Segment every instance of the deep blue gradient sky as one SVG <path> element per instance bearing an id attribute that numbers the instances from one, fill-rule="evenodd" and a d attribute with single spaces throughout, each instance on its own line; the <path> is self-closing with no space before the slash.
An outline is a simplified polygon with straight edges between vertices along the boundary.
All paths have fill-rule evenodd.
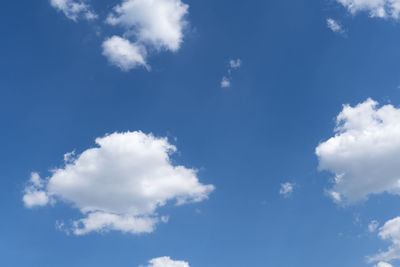
<path id="1" fill-rule="evenodd" d="M 318 144 L 332 136 L 336 117 L 346 103 L 354 105 L 370 97 L 383 104 L 400 105 L 400 49 L 400 25 L 396 21 L 370 18 L 365 14 L 351 15 L 340 5 L 332 1 L 200 1 L 184 0 L 190 6 L 188 18 L 190 24 L 180 50 L 155 54 L 149 58 L 151 72 L 139 67 L 126 73 L 109 64 L 101 52 L 101 43 L 111 29 L 101 22 L 73 22 L 52 8 L 46 0 L 34 1 L 4 1 L 0 10 L 0 136 L 0 205 L 2 212 L 0 223 L 0 266 L 81 267 L 136 267 L 152 258 L 166 255 L 187 261 L 194 267 L 292 266 L 327 267 L 347 266 L 351 267 L 372 266 L 364 259 L 389 245 L 367 230 L 368 223 L 373 219 L 383 222 L 399 215 L 398 197 L 386 195 L 371 198 L 366 202 L 346 207 L 335 204 L 325 193 L 331 173 L 317 171 L 318 161 L 314 151 Z M 171 215 L 168 224 L 159 224 L 152 234 L 133 235 L 114 232 L 81 236 L 67 235 L 55 227 L 56 220 L 79 217 L 79 211 L 61 203 L 43 208 L 26 209 L 22 203 L 23 188 L 32 170 L 48 176 L 48 170 L 62 165 L 64 153 L 75 150 L 79 153 L 94 146 L 94 139 L 108 133 L 138 130 L 167 138 L 180 150 L 173 157 L 174 162 L 200 170 L 198 176 L 202 182 L 216 187 L 209 200 L 176 208 L 171 205 L 160 209 Z M 233 73 L 231 88 L 220 88 L 220 81 L 231 58 L 241 58 L 242 67 Z M 347 29 L 346 36 L 334 33 L 325 26 L 327 17 L 339 18 Z M 288 181 L 297 184 L 292 197 L 284 198 L 279 194 L 280 184 Z M 105 11 L 120 1 L 93 1 L 94 8 Z"/>

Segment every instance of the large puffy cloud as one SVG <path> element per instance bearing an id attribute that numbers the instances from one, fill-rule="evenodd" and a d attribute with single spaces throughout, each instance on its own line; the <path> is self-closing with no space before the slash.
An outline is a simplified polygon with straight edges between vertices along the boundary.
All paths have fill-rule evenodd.
<path id="1" fill-rule="evenodd" d="M 169 257 L 162 257 L 158 258 L 155 258 L 149 261 L 149 265 L 145 266 L 148 267 L 190 267 L 188 262 L 182 261 L 177 261 L 173 260 Z"/>
<path id="2" fill-rule="evenodd" d="M 214 186 L 201 184 L 198 179 L 196 170 L 180 166 L 174 166 L 169 156 L 176 151 L 176 147 L 169 143 L 166 138 L 159 138 L 139 132 L 126 132 L 124 133 L 116 133 L 95 139 L 98 147 L 91 148 L 76 156 L 67 153 L 65 160 L 65 166 L 52 171 L 51 176 L 45 179 L 37 178 L 40 185 L 34 187 L 30 190 L 28 186 L 23 199 L 27 208 L 59 200 L 69 203 L 80 210 L 84 217 L 73 223 L 72 230 L 75 234 L 84 234 L 94 231 L 118 230 L 123 232 L 136 233 L 152 232 L 159 221 L 167 222 L 166 218 L 157 214 L 157 209 L 174 200 L 177 206 L 190 202 L 197 202 L 207 199 L 209 194 L 213 191 Z M 46 195 L 48 201 L 30 201 L 31 191 L 36 194 Z"/>
<path id="3" fill-rule="evenodd" d="M 385 223 L 379 230 L 379 236 L 382 240 L 386 240 L 391 242 L 392 244 L 387 251 L 382 252 L 369 258 L 369 262 L 378 261 L 382 261 L 386 262 L 397 259 L 400 259 L 400 216 Z M 381 266 L 386 266 L 385 264 Z M 380 266 L 382 265 L 377 265 Z M 390 266 L 392 265 L 387 265 Z"/>
<path id="4" fill-rule="evenodd" d="M 336 0 L 340 3 L 345 7 L 353 14 L 364 11 L 364 12 L 368 12 L 371 17 L 388 18 L 398 19 L 400 12 L 400 0 Z"/>
<path id="5" fill-rule="evenodd" d="M 135 43 L 131 43 L 129 40 L 122 38 L 118 36 L 113 36 L 103 42 L 103 55 L 106 56 L 110 63 L 116 66 L 125 71 L 127 71 L 138 66 L 143 66 L 147 68 L 146 59 L 146 49 L 142 46 Z"/>
<path id="6" fill-rule="evenodd" d="M 50 4 L 56 9 L 64 13 L 65 16 L 70 19 L 76 21 L 80 18 L 83 18 L 89 20 L 97 18 L 97 15 L 93 12 L 88 4 L 80 1 L 68 0 L 50 0 Z"/>
<path id="7" fill-rule="evenodd" d="M 125 0 L 122 4 L 115 7 L 114 10 L 114 14 L 109 15 L 107 22 L 113 25 L 119 25 L 125 28 L 128 35 L 133 35 L 137 40 L 139 42 L 148 44 L 158 49 L 164 48 L 173 51 L 178 50 L 183 38 L 183 30 L 186 24 L 185 16 L 188 12 L 188 5 L 184 4 L 181 0 Z"/>
<path id="8" fill-rule="evenodd" d="M 327 170 L 335 174 L 334 185 L 328 192 L 336 201 L 341 202 L 353 203 L 357 201 L 366 199 L 370 194 L 379 194 L 385 192 L 396 194 L 400 194 L 400 110 L 391 105 L 386 105 L 379 108 L 377 102 L 371 99 L 352 107 L 348 105 L 344 105 L 343 109 L 337 117 L 337 126 L 335 130 L 335 136 L 326 141 L 319 144 L 315 151 L 319 159 L 319 170 Z"/>

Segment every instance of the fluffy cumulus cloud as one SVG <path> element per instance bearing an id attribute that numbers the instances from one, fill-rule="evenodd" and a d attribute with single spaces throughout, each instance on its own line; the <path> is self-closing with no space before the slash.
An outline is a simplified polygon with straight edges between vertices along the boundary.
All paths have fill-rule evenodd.
<path id="1" fill-rule="evenodd" d="M 350 11 L 353 15 L 359 12 L 368 12 L 371 17 L 388 18 L 398 19 L 400 12 L 400 0 L 336 0 Z"/>
<path id="2" fill-rule="evenodd" d="M 66 17 L 72 20 L 76 21 L 80 18 L 91 20 L 97 18 L 97 15 L 91 10 L 90 6 L 86 3 L 81 1 L 67 0 L 50 0 L 50 2 L 51 6 L 52 6 L 59 11 L 63 12 Z"/>
<path id="3" fill-rule="evenodd" d="M 282 184 L 281 183 L 281 187 L 279 193 L 286 198 L 291 196 L 294 191 L 295 184 L 293 183 L 287 182 Z"/>
<path id="4" fill-rule="evenodd" d="M 146 63 L 146 49 L 141 45 L 136 43 L 132 43 L 128 40 L 118 36 L 114 36 L 107 39 L 103 43 L 103 55 L 108 59 L 110 63 L 118 67 L 122 70 L 127 71 L 138 66 L 143 66 L 149 68 Z"/>
<path id="5" fill-rule="evenodd" d="M 361 200 L 365 200 L 370 194 L 380 194 L 386 192 L 392 194 L 400 194 L 400 188 L 400 110 L 392 105 L 386 105 L 379 107 L 377 102 L 369 98 L 368 100 L 353 107 L 349 105 L 344 105 L 343 109 L 337 117 L 337 125 L 335 129 L 335 135 L 328 140 L 319 144 L 316 149 L 316 154 L 319 159 L 319 169 L 329 171 L 334 174 L 333 185 L 328 191 L 335 201 L 345 203 L 353 203 Z"/>
<path id="6" fill-rule="evenodd" d="M 179 0 L 125 0 L 121 4 L 116 6 L 113 11 L 106 20 L 110 25 L 122 27 L 124 30 L 124 38 L 115 36 L 103 42 L 103 53 L 111 63 L 126 71 L 141 65 L 146 65 L 145 58 L 147 51 L 154 51 L 167 50 L 175 52 L 179 49 L 183 40 L 185 27 L 188 23 L 185 17 L 188 13 L 188 5 Z"/>
<path id="7" fill-rule="evenodd" d="M 24 192 L 23 201 L 26 207 L 31 208 L 35 206 L 43 206 L 47 205 L 50 201 L 49 197 L 48 197 L 47 193 L 42 190 L 44 186 L 45 181 L 41 179 L 39 175 L 36 173 L 32 173 L 29 181 L 27 186 L 25 188 Z"/>
<path id="8" fill-rule="evenodd" d="M 42 206 L 51 202 L 63 201 L 79 209 L 84 217 L 73 222 L 71 230 L 77 235 L 95 232 L 114 230 L 131 233 L 148 233 L 153 231 L 158 222 L 167 222 L 167 218 L 158 214 L 157 209 L 172 201 L 177 205 L 182 205 L 189 202 L 199 202 L 205 200 L 214 189 L 214 185 L 205 185 L 200 183 L 195 169 L 172 165 L 170 155 L 178 150 L 164 138 L 158 138 L 152 135 L 139 132 L 126 132 L 124 133 L 115 133 L 96 139 L 97 146 L 86 150 L 79 155 L 67 154 L 64 167 L 53 170 L 50 176 L 42 180 L 36 173 L 27 186 L 23 199 L 26 207 Z"/>
<path id="9" fill-rule="evenodd" d="M 173 260 L 169 257 L 161 257 L 159 258 L 155 258 L 149 261 L 149 264 L 146 266 L 144 267 L 190 267 L 189 263 L 188 263 L 184 261 L 179 261 Z"/>
<path id="10" fill-rule="evenodd" d="M 385 223 L 379 230 L 379 237 L 383 240 L 390 241 L 392 244 L 387 250 L 369 258 L 369 262 L 380 261 L 386 262 L 397 259 L 400 259 L 400 216 Z M 387 266 L 385 265 L 377 265 L 380 266 Z M 382 264 L 384 263 L 379 263 Z M 387 265 L 390 266 L 392 265 Z"/>
<path id="11" fill-rule="evenodd" d="M 332 31 L 336 33 L 344 34 L 343 33 L 345 32 L 343 28 L 340 23 L 335 20 L 331 18 L 328 18 L 327 21 L 327 27 Z"/>
<path id="12" fill-rule="evenodd" d="M 164 48 L 173 51 L 178 50 L 183 39 L 183 30 L 187 23 L 185 17 L 188 12 L 188 5 L 184 4 L 181 0 L 125 0 L 122 4 L 115 7 L 113 14 L 109 15 L 107 22 L 113 25 L 118 25 L 124 27 L 127 35 L 133 35 L 137 40 L 139 42 L 148 44 L 158 49 Z"/>

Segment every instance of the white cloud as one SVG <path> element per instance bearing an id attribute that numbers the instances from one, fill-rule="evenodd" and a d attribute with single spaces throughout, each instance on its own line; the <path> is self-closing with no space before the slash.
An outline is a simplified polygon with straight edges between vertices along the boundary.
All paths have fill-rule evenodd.
<path id="1" fill-rule="evenodd" d="M 157 209 L 173 201 L 178 205 L 205 200 L 214 189 L 214 185 L 204 185 L 199 182 L 196 170 L 180 166 L 174 166 L 171 161 L 170 155 L 176 151 L 176 147 L 170 144 L 166 138 L 159 138 L 139 132 L 127 132 L 123 133 L 115 133 L 96 139 L 97 147 L 88 149 L 73 158 L 69 155 L 64 167 L 52 171 L 51 175 L 44 180 L 39 178 L 41 185 L 33 188 L 38 192 L 42 192 L 51 199 L 66 202 L 79 209 L 84 217 L 74 222 L 71 231 L 78 235 L 94 232 L 114 230 L 131 233 L 148 233 L 153 231 L 156 223 L 168 221 L 168 217 L 158 215 Z M 30 184 L 25 191 L 24 200 L 27 207 L 45 204 L 44 202 L 25 200 L 30 194 Z"/>
<path id="2" fill-rule="evenodd" d="M 353 15 L 359 12 L 368 12 L 371 17 L 385 18 L 389 18 L 398 19 L 400 12 L 400 0 L 336 0 L 350 11 Z"/>
<path id="3" fill-rule="evenodd" d="M 143 233 L 150 233 L 154 231 L 155 225 L 161 220 L 156 217 L 150 217 L 146 216 L 142 217 L 137 217 L 130 215 L 120 215 L 104 212 L 90 212 L 86 217 L 74 222 L 73 228 L 76 235 L 81 235 L 89 233 L 95 231 L 106 231 L 113 230 L 136 234 Z"/>
<path id="4" fill-rule="evenodd" d="M 110 63 L 118 67 L 124 71 L 128 71 L 138 66 L 143 66 L 149 68 L 146 62 L 146 49 L 141 45 L 136 43 L 132 43 L 128 40 L 118 36 L 114 36 L 107 39 L 103 42 L 103 55 L 108 59 Z"/>
<path id="5" fill-rule="evenodd" d="M 180 48 L 184 35 L 183 31 L 188 23 L 185 17 L 188 13 L 189 6 L 180 0 L 124 0 L 121 4 L 114 7 L 114 11 L 107 18 L 108 23 L 115 26 L 121 26 L 124 30 L 124 38 L 114 36 L 103 43 L 103 53 L 111 63 L 126 71 L 142 65 L 150 69 L 146 62 L 147 51 L 152 51 L 169 50 L 175 52 Z"/>
<path id="6" fill-rule="evenodd" d="M 149 265 L 145 266 L 148 267 L 190 267 L 188 262 L 182 261 L 177 261 L 173 260 L 169 257 L 162 257 L 158 258 L 155 258 L 149 261 Z"/>
<path id="7" fill-rule="evenodd" d="M 327 191 L 327 195 L 332 198 L 333 201 L 337 203 L 340 203 L 342 201 L 342 197 L 341 197 L 340 193 L 333 191 Z"/>
<path id="8" fill-rule="evenodd" d="M 368 225 L 368 231 L 371 232 L 371 233 L 376 231 L 376 230 L 379 226 L 379 225 L 378 221 L 374 220 L 372 220 Z"/>
<path id="9" fill-rule="evenodd" d="M 29 181 L 27 186 L 25 188 L 24 192 L 23 201 L 26 207 L 31 208 L 35 206 L 43 206 L 47 205 L 50 201 L 49 197 L 48 197 L 47 193 L 42 190 L 44 186 L 44 182 L 37 173 L 32 173 Z"/>
<path id="10" fill-rule="evenodd" d="M 231 85 L 230 79 L 225 76 L 224 76 L 221 81 L 221 87 L 224 88 L 230 87 Z"/>
<path id="11" fill-rule="evenodd" d="M 373 267 L 394 267 L 390 264 L 385 262 L 380 262 Z"/>
<path id="12" fill-rule="evenodd" d="M 327 170 L 335 174 L 334 185 L 329 191 L 330 195 L 340 202 L 353 203 L 357 201 L 364 200 L 371 194 L 380 194 L 386 192 L 393 194 L 400 194 L 400 166 L 399 162 L 400 154 L 400 110 L 391 105 L 386 105 L 378 108 L 378 103 L 370 99 L 353 107 L 344 104 L 343 109 L 337 117 L 337 124 L 334 137 L 318 145 L 316 149 L 316 154 L 319 159 L 319 170 Z"/>
<path id="13" fill-rule="evenodd" d="M 344 34 L 344 30 L 340 24 L 335 20 L 331 18 L 328 18 L 327 21 L 327 25 L 329 29 L 336 33 Z"/>
<path id="14" fill-rule="evenodd" d="M 139 66 L 145 66 L 148 71 L 150 68 L 146 61 L 147 54 L 161 50 L 178 51 L 184 39 L 184 31 L 188 24 L 187 18 L 189 6 L 180 0 L 122 0 L 122 2 L 114 7 L 112 12 L 107 17 L 106 22 L 111 25 L 123 28 L 123 33 L 121 37 L 115 35 L 105 40 L 102 45 L 103 50 L 103 54 L 111 63 L 124 71 L 128 71 Z M 86 0 L 50 0 L 50 4 L 56 9 L 62 12 L 70 19 L 76 21 L 82 18 L 89 20 L 97 18 L 97 14 L 93 12 Z"/>
<path id="15" fill-rule="evenodd" d="M 382 240 L 386 240 L 392 242 L 392 244 L 387 251 L 380 253 L 369 258 L 369 262 L 382 261 L 386 262 L 397 259 L 400 259 L 400 217 L 397 217 L 391 220 L 390 220 L 383 225 L 379 230 L 379 236 Z M 385 264 L 381 266 L 386 266 Z"/>
<path id="16" fill-rule="evenodd" d="M 91 9 L 89 5 L 81 1 L 67 0 L 50 0 L 50 5 L 59 11 L 63 12 L 66 17 L 72 20 L 76 21 L 80 18 L 85 18 L 83 19 L 91 20 L 97 18 L 97 16 Z"/>
<path id="17" fill-rule="evenodd" d="M 231 69 L 236 69 L 240 67 L 241 65 L 241 60 L 239 59 L 233 60 L 235 59 L 231 59 L 229 62 L 229 65 Z"/>
<path id="18" fill-rule="evenodd" d="M 178 51 L 183 40 L 183 31 L 188 22 L 184 19 L 188 12 L 188 5 L 179 0 L 125 0 L 122 4 L 115 7 L 114 13 L 109 15 L 107 22 L 113 25 L 120 25 L 126 29 L 126 35 L 131 35 L 135 37 L 138 42 L 153 46 L 157 49 L 167 49 L 173 51 Z"/>
<path id="19" fill-rule="evenodd" d="M 226 88 L 231 86 L 232 75 L 232 71 L 240 68 L 242 63 L 241 59 L 230 59 L 229 62 L 228 66 L 227 75 L 223 76 L 220 84 L 221 88 Z"/>
<path id="20" fill-rule="evenodd" d="M 285 197 L 290 197 L 292 194 L 294 190 L 295 184 L 293 183 L 288 182 L 281 184 L 281 187 L 279 193 Z"/>

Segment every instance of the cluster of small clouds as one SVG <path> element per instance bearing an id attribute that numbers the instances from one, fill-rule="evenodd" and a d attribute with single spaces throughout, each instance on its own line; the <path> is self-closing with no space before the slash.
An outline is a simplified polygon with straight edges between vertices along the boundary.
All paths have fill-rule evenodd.
<path id="1" fill-rule="evenodd" d="M 88 149 L 79 155 L 67 153 L 64 158 L 65 167 L 51 171 L 50 177 L 42 178 L 36 172 L 32 174 L 25 188 L 23 200 L 27 208 L 50 205 L 62 201 L 79 209 L 83 217 L 73 222 L 69 229 L 76 235 L 113 230 L 136 234 L 153 232 L 158 223 L 168 221 L 168 216 L 160 216 L 156 210 L 172 201 L 179 205 L 206 200 L 215 186 L 201 184 L 194 169 L 172 165 L 170 156 L 178 149 L 164 138 L 159 138 L 140 132 L 113 133 L 95 140 L 98 147 Z M 345 105 L 337 117 L 333 136 L 317 146 L 315 152 L 319 160 L 319 170 L 325 170 L 333 173 L 332 186 L 327 191 L 335 202 L 347 205 L 367 200 L 369 196 L 385 193 L 400 195 L 399 165 L 400 151 L 400 109 L 390 105 L 379 106 L 376 101 L 369 99 L 355 106 Z M 149 54 L 164 51 L 176 52 L 180 49 L 188 23 L 187 18 L 189 6 L 180 0 L 123 0 L 114 7 L 105 20 L 108 25 L 122 29 L 123 35 L 110 35 L 102 43 L 103 54 L 111 64 L 126 72 L 139 66 L 150 70 L 148 59 Z M 391 242 L 388 249 L 368 258 L 370 262 L 377 262 L 375 267 L 393 267 L 389 262 L 400 258 L 400 217 L 387 221 L 380 229 L 378 221 L 371 221 L 368 227 L 369 233 L 377 232 L 380 239 Z M 400 0 L 336 0 L 352 14 L 367 12 L 370 17 L 399 20 L 400 10 Z M 49 0 L 52 6 L 73 21 L 83 20 L 93 20 L 99 17 L 86 0 Z M 168 256 L 150 260 L 146 267 L 189 267 L 188 262 L 171 260 Z M 240 68 L 242 63 L 240 59 L 230 59 L 227 74 L 223 76 L 220 85 L 223 89 L 232 85 L 232 72 Z M 329 17 L 326 22 L 329 29 L 338 34 L 345 34 L 345 28 L 337 21 Z M 282 184 L 279 193 L 285 197 L 292 196 L 296 184 L 287 182 Z M 62 222 L 58 224 L 62 229 L 66 226 Z"/>
<path id="2" fill-rule="evenodd" d="M 223 76 L 220 84 L 222 88 L 227 88 L 231 86 L 232 75 L 232 71 L 240 68 L 242 63 L 241 60 L 242 59 L 235 59 L 237 60 L 231 59 L 229 62 L 228 66 L 227 75 Z"/>
<path id="3" fill-rule="evenodd" d="M 37 173 L 33 173 L 25 189 L 23 200 L 27 208 L 42 206 L 62 201 L 78 208 L 84 217 L 73 222 L 71 227 L 65 230 L 80 236 L 91 232 L 104 232 L 112 230 L 135 234 L 153 232 L 158 222 L 168 222 L 168 217 L 159 215 L 156 209 L 174 201 L 177 206 L 192 202 L 199 202 L 205 200 L 214 189 L 214 185 L 204 185 L 200 183 L 195 169 L 172 165 L 170 155 L 177 151 L 176 147 L 168 142 L 167 138 L 158 138 L 152 135 L 139 132 L 127 132 L 123 133 L 115 133 L 96 139 L 97 147 L 88 149 L 79 155 L 68 153 L 65 159 L 65 166 L 52 171 L 50 176 L 42 180 Z M 62 227 L 66 227 L 62 222 L 58 224 Z"/>
<path id="4" fill-rule="evenodd" d="M 326 141 L 319 144 L 315 150 L 319 160 L 319 169 L 329 171 L 334 174 L 333 185 L 328 191 L 335 202 L 348 205 L 367 200 L 370 195 L 376 195 L 384 193 L 400 195 L 400 180 L 399 176 L 400 168 L 398 161 L 400 157 L 400 109 L 389 104 L 379 107 L 379 103 L 371 99 L 367 100 L 353 107 L 345 104 L 336 119 L 335 135 Z M 392 266 L 388 262 L 393 260 L 400 259 L 400 217 L 387 221 L 380 229 L 377 220 L 372 220 L 368 226 L 369 233 L 378 230 L 378 236 L 383 240 L 389 241 L 393 244 L 386 250 L 368 258 L 370 262 L 379 262 L 376 267 Z"/>
<path id="5" fill-rule="evenodd" d="M 400 11 L 400 0 L 335 0 L 344 6 L 351 14 L 355 14 L 361 12 L 368 12 L 370 17 L 386 18 L 399 19 Z"/>
<path id="6" fill-rule="evenodd" d="M 344 7 L 353 15 L 362 12 L 368 13 L 371 18 L 375 18 L 390 19 L 398 20 L 400 17 L 400 0 L 335 0 Z M 346 31 L 340 23 L 332 18 L 327 18 L 327 24 L 328 28 L 334 32 L 342 35 L 346 35 Z"/>
<path id="7" fill-rule="evenodd" d="M 121 4 L 115 6 L 104 21 L 109 25 L 121 28 L 123 32 L 122 36 L 114 35 L 105 39 L 102 45 L 104 55 L 112 65 L 119 67 L 122 71 L 127 71 L 140 66 L 150 69 L 147 59 L 149 52 L 171 51 L 174 52 L 178 51 L 183 41 L 184 31 L 189 22 L 186 19 L 189 6 L 180 0 L 123 0 Z M 93 19 L 99 17 L 91 9 L 90 5 L 84 2 L 71 0 L 51 0 L 51 5 L 58 10 L 62 11 L 67 18 L 76 21 L 80 18 Z"/>
<path id="8" fill-rule="evenodd" d="M 280 195 L 281 195 L 286 198 L 290 197 L 293 193 L 294 191 L 295 183 L 286 182 L 281 184 L 280 192 L 279 190 Z"/>

